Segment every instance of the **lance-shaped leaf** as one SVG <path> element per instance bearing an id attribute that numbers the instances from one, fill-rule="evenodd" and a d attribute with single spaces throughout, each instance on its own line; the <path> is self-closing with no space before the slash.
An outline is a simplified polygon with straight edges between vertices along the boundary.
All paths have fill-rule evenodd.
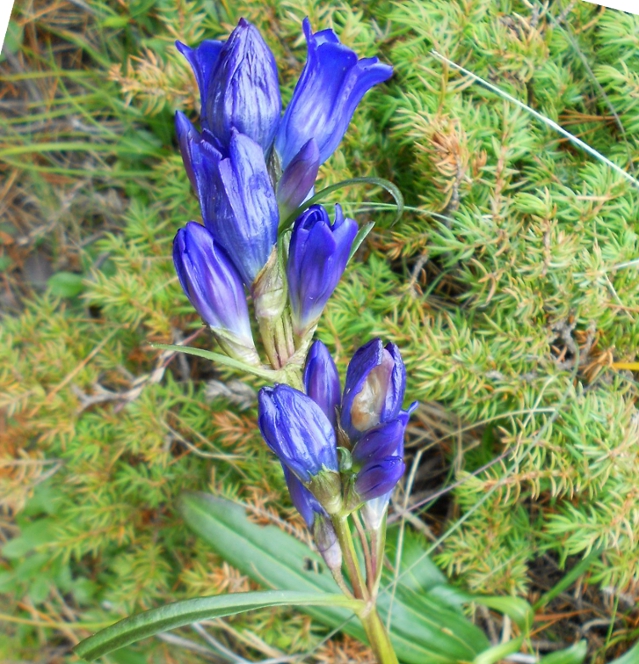
<path id="1" fill-rule="evenodd" d="M 239 593 L 197 598 L 173 603 L 126 618 L 84 640 L 73 649 L 76 654 L 90 662 L 103 655 L 147 637 L 199 621 L 232 615 L 266 607 L 303 605 L 326 606 L 338 606 L 354 611 L 360 611 L 364 606 L 361 601 L 350 599 L 338 594 L 327 594 L 310 592 L 273 590 L 273 591 Z"/>

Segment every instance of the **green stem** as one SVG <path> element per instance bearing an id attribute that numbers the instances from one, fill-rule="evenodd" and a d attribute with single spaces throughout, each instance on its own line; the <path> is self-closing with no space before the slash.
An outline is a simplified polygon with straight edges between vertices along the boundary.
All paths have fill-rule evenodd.
<path id="1" fill-rule="evenodd" d="M 365 584 L 357 557 L 350 529 L 346 517 L 338 515 L 333 515 L 332 520 L 344 558 L 353 590 L 356 598 L 361 599 L 368 599 L 368 591 Z"/>
<path id="2" fill-rule="evenodd" d="M 378 664 L 398 664 L 398 660 L 393 648 L 388 634 L 375 608 L 373 608 L 366 616 L 359 616 L 368 638 L 369 644 L 376 657 Z"/>
<path id="3" fill-rule="evenodd" d="M 372 564 L 374 571 L 374 582 L 372 590 L 372 597 L 376 598 L 381 580 L 383 570 L 386 539 L 386 514 L 379 529 L 371 534 L 371 543 L 373 563 Z"/>

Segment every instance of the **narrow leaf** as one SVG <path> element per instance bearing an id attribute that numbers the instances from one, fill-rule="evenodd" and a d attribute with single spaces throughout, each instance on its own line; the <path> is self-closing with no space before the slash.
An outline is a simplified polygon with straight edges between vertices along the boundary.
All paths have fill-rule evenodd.
<path id="1" fill-rule="evenodd" d="M 586 640 L 582 640 L 569 648 L 549 654 L 540 659 L 539 664 L 582 664 L 587 655 L 588 648 L 588 644 Z M 639 660 L 635 658 L 622 663 L 620 658 L 610 664 L 635 664 Z M 639 657 L 639 648 L 636 653 Z"/>
<path id="2" fill-rule="evenodd" d="M 279 229 L 279 234 L 283 233 L 289 229 L 297 218 L 307 209 L 311 206 L 321 201 L 329 194 L 350 185 L 359 184 L 370 184 L 381 187 L 387 191 L 394 198 L 397 210 L 395 218 L 391 224 L 392 227 L 401 217 L 404 209 L 404 201 L 402 193 L 396 185 L 386 179 L 374 177 L 357 177 L 348 179 L 327 187 L 323 189 L 306 201 L 281 223 Z"/>
<path id="3" fill-rule="evenodd" d="M 501 643 L 490 648 L 483 652 L 474 659 L 473 664 L 495 664 L 508 656 L 518 651 L 522 644 L 524 639 L 523 635 L 505 643 Z"/>
<path id="4" fill-rule="evenodd" d="M 150 345 L 154 348 L 173 351 L 204 358 L 224 365 L 233 368 L 264 378 L 271 381 L 276 380 L 277 376 L 277 372 L 252 366 L 219 353 L 193 347 L 167 344 L 160 344 L 154 343 Z"/>
<path id="5" fill-rule="evenodd" d="M 174 603 L 138 614 L 122 620 L 86 639 L 74 648 L 74 652 L 88 662 L 112 651 L 161 632 L 197 622 L 267 607 L 311 605 L 318 606 L 338 606 L 355 612 L 364 607 L 361 601 L 350 599 L 342 595 L 279 590 L 272 591 L 241 593 L 197 598 Z"/>

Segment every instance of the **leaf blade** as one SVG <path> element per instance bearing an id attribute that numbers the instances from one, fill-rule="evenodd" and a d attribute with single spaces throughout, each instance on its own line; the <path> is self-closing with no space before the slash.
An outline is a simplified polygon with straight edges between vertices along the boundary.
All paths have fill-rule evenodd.
<path id="1" fill-rule="evenodd" d="M 79 643 L 74 649 L 75 654 L 88 661 L 92 661 L 98 657 L 155 634 L 203 620 L 226 616 L 266 607 L 316 605 L 338 606 L 355 611 L 363 608 L 363 603 L 338 594 L 314 593 L 295 591 L 270 590 L 265 591 L 203 597 L 177 602 L 150 610 L 121 620 Z"/>

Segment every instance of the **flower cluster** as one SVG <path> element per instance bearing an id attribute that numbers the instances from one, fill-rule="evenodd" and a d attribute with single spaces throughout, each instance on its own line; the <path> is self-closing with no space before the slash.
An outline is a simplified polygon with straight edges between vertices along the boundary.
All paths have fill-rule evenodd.
<path id="1" fill-rule="evenodd" d="M 227 354 L 250 365 L 259 365 L 244 288 L 250 292 L 264 349 L 274 370 L 283 367 L 296 353 L 301 362 L 322 311 L 344 270 L 358 229 L 354 220 L 345 217 L 337 205 L 332 223 L 326 208 L 315 204 L 296 218 L 291 234 L 277 232 L 313 192 L 319 167 L 339 145 L 358 103 L 371 87 L 389 78 L 393 69 L 374 58 L 359 59 L 330 29 L 313 34 L 307 18 L 303 24 L 308 47 L 307 61 L 283 116 L 275 58 L 255 27 L 242 18 L 226 42 L 207 40 L 194 49 L 178 42 L 177 47 L 192 66 L 201 94 L 200 132 L 181 111 L 176 114 L 176 132 L 186 171 L 199 200 L 204 226 L 191 222 L 178 232 L 174 245 L 174 262 L 184 291 Z"/>
<path id="2" fill-rule="evenodd" d="M 340 571 L 345 561 L 354 596 L 374 601 L 381 573 L 384 518 L 391 493 L 404 472 L 403 439 L 411 410 L 402 410 L 407 375 L 397 346 L 374 339 L 357 350 L 348 367 L 343 392 L 335 363 L 324 344 L 311 340 L 323 310 L 346 268 L 358 231 L 356 221 L 346 217 L 338 203 L 331 218 L 325 207 L 311 202 L 319 167 L 335 151 L 361 98 L 372 86 L 389 78 L 393 69 L 374 58 L 359 59 L 330 29 L 313 34 L 307 19 L 303 25 L 308 47 L 307 60 L 289 104 L 282 115 L 275 58 L 255 27 L 242 19 L 226 42 L 206 41 L 194 49 L 177 43 L 193 69 L 201 94 L 200 131 L 179 111 L 176 116 L 177 136 L 186 171 L 199 200 L 204 224 L 189 222 L 174 238 L 174 263 L 184 291 L 218 341 L 220 348 L 248 371 L 272 378 L 273 385 L 261 389 L 258 400 L 259 426 L 263 438 L 280 460 L 292 501 L 313 534 L 316 545 L 344 593 L 351 594 Z M 362 513 L 367 567 L 365 587 L 347 521 L 354 512 Z M 252 310 L 270 367 L 263 367 L 253 333 Z"/>
<path id="3" fill-rule="evenodd" d="M 404 472 L 403 439 L 409 416 L 416 404 L 406 411 L 401 409 L 405 391 L 406 373 L 398 348 L 393 344 L 383 345 L 380 339 L 375 339 L 358 349 L 349 365 L 342 395 L 337 367 L 322 341 L 315 341 L 307 357 L 304 373 L 304 392 L 283 384 L 262 388 L 259 394 L 259 427 L 266 442 L 278 457 L 284 467 L 290 492 L 295 505 L 313 531 L 318 515 L 326 532 L 325 516 L 349 514 L 360 507 L 368 530 L 379 530 L 392 491 Z"/>

